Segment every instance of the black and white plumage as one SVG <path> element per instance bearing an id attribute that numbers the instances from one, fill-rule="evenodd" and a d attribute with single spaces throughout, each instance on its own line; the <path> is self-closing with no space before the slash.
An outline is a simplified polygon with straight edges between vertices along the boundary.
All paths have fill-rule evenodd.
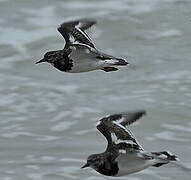
<path id="1" fill-rule="evenodd" d="M 115 66 L 125 66 L 129 64 L 126 59 L 116 57 L 103 53 L 96 49 L 94 44 L 85 31 L 85 30 L 89 28 L 97 22 L 89 19 L 80 19 L 82 20 L 71 21 L 62 23 L 58 29 L 58 30 L 65 39 L 65 44 L 64 49 L 47 52 L 44 56 L 45 57 L 36 63 L 36 64 L 44 62 L 48 62 L 61 71 L 67 72 L 74 73 L 86 72 L 100 69 L 106 72 L 115 71 L 119 69 Z"/>
<path id="2" fill-rule="evenodd" d="M 172 161 L 176 161 L 177 157 L 166 151 L 156 152 L 146 152 L 137 141 L 133 135 L 125 126 L 129 125 L 141 118 L 141 117 L 147 113 L 144 111 L 137 111 L 135 112 L 123 113 L 111 115 L 103 118 L 99 121 L 96 127 L 103 134 L 107 140 L 108 144 L 106 149 L 104 153 L 90 155 L 87 160 L 87 163 L 81 168 L 90 167 L 94 169 L 98 172 L 104 175 L 111 176 L 122 176 L 137 172 L 151 166 L 158 167 L 168 163 Z"/>

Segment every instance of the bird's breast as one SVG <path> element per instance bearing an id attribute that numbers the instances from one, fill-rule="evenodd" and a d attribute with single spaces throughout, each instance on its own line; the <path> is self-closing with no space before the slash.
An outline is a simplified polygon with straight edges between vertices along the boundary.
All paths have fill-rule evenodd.
<path id="1" fill-rule="evenodd" d="M 54 67 L 61 71 L 65 71 L 66 72 L 72 70 L 73 65 L 73 61 L 70 59 L 68 58 L 70 57 L 65 57 L 62 59 L 57 60 L 59 61 L 55 61 L 53 65 L 54 65 Z"/>

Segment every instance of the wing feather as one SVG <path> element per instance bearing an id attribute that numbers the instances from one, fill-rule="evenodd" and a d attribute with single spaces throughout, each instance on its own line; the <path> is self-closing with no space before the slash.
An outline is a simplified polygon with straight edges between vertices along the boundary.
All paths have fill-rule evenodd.
<path id="1" fill-rule="evenodd" d="M 57 29 L 61 33 L 64 38 L 66 42 L 66 43 L 65 47 L 69 47 L 69 45 L 75 42 L 79 42 L 80 43 L 86 44 L 94 48 L 96 48 L 95 47 L 88 35 L 85 32 L 85 30 L 89 28 L 97 22 L 95 20 L 87 19 L 81 19 L 79 20 L 71 21 L 62 23 Z"/>
<path id="2" fill-rule="evenodd" d="M 135 112 L 123 113 L 115 114 L 105 117 L 100 120 L 97 125 L 97 129 L 105 136 L 108 142 L 107 150 L 108 149 L 110 149 L 110 147 L 114 146 L 118 148 L 119 149 L 127 149 L 131 148 L 131 150 L 143 150 L 143 149 L 131 132 L 125 126 L 131 124 L 142 117 L 145 113 L 145 111 L 137 111 Z"/>

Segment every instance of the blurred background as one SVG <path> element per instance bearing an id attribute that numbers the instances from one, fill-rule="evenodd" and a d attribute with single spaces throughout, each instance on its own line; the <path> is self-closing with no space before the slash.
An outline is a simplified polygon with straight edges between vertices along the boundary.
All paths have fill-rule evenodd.
<path id="1" fill-rule="evenodd" d="M 107 114 L 140 109 L 147 109 L 147 115 L 131 128 L 135 135 L 146 150 L 155 151 L 169 150 L 180 158 L 182 164 L 191 168 L 191 62 L 190 58 L 191 52 L 191 0 L 185 0 L 64 0 L 43 0 L 39 1 L 31 0 L 0 0 L 0 180 L 75 180 L 79 179 L 90 180 L 104 180 L 109 179 L 88 168 L 84 170 L 80 169 L 90 154 L 103 152 L 106 146 L 106 142 L 102 135 L 96 130 L 95 125 L 98 120 Z M 99 71 L 77 74 L 72 74 L 60 72 L 47 64 L 34 65 L 36 61 L 40 60 L 46 51 L 60 49 L 64 46 L 64 41 L 61 35 L 56 30 L 57 26 L 64 21 L 89 17 L 97 19 L 98 23 L 88 31 L 98 49 L 110 54 L 128 58 L 135 68 L 121 68 L 118 72 L 106 73 Z M 171 180 L 190 179 L 190 174 L 167 165 L 159 168 L 151 168 L 119 179 L 140 180 Z"/>

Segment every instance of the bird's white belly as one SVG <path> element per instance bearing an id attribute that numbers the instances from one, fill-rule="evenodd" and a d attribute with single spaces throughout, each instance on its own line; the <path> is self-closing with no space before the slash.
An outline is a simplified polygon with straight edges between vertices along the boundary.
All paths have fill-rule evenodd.
<path id="1" fill-rule="evenodd" d="M 151 160 L 144 160 L 144 159 L 139 157 L 135 154 L 134 153 L 132 154 L 124 155 L 120 155 L 116 160 L 118 163 L 119 170 L 117 176 L 122 176 L 133 173 L 140 171 L 146 168 L 147 168 L 153 164 L 149 161 Z"/>
<path id="2" fill-rule="evenodd" d="M 82 60 L 78 62 L 73 62 L 73 66 L 71 70 L 67 72 L 73 73 L 86 72 L 95 70 L 100 69 L 104 67 L 104 62 L 102 61 L 94 61 L 91 59 L 84 59 L 82 62 Z"/>

